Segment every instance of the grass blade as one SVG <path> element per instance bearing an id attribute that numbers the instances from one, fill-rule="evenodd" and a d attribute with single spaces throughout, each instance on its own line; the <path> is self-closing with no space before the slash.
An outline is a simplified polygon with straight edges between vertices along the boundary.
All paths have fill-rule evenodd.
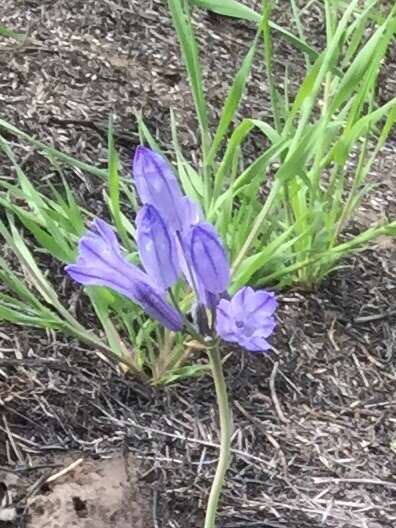
<path id="1" fill-rule="evenodd" d="M 124 225 L 123 218 L 120 207 L 120 187 L 119 164 L 119 158 L 115 148 L 112 124 L 110 120 L 108 134 L 108 186 L 110 207 L 112 216 L 119 235 L 125 248 L 130 252 L 134 249 Z"/>
<path id="2" fill-rule="evenodd" d="M 6 26 L 2 24 L 0 24 L 0 37 L 11 38 L 19 42 L 23 42 L 26 38 L 26 34 L 20 33 L 10 29 Z"/>
<path id="3" fill-rule="evenodd" d="M 65 162 L 70 166 L 74 166 L 86 172 L 99 177 L 103 179 L 107 178 L 107 169 L 99 169 L 87 163 L 81 161 L 33 138 L 28 134 L 2 119 L 0 119 L 0 128 L 11 134 L 20 138 L 44 152 L 53 156 Z"/>
<path id="4" fill-rule="evenodd" d="M 261 15 L 252 9 L 235 0 L 191 0 L 191 3 L 196 6 L 210 10 L 218 14 L 234 18 L 237 18 L 257 23 L 258 24 L 261 18 Z M 297 49 L 307 54 L 312 60 L 316 60 L 318 56 L 318 52 L 303 40 L 288 30 L 271 21 L 269 23 L 271 28 L 277 32 L 286 40 Z"/>
<path id="5" fill-rule="evenodd" d="M 258 34 L 244 59 L 241 66 L 234 79 L 225 101 L 217 128 L 208 156 L 207 163 L 210 165 L 213 161 L 224 138 L 228 131 L 230 125 L 240 104 L 252 66 L 257 46 L 258 38 Z"/>
<path id="6" fill-rule="evenodd" d="M 207 105 L 203 89 L 203 80 L 199 60 L 198 46 L 196 41 L 189 16 L 183 9 L 181 0 L 168 0 L 168 3 L 179 42 L 190 82 L 195 106 L 200 128 L 204 161 L 205 164 L 209 147 L 209 130 Z"/>

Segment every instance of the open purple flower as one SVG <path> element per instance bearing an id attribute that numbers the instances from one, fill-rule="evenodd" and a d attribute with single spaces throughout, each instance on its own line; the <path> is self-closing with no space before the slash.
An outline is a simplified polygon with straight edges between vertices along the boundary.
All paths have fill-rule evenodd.
<path id="1" fill-rule="evenodd" d="M 255 291 L 249 287 L 244 287 L 237 292 L 230 300 L 222 299 L 217 307 L 216 328 L 217 334 L 226 341 L 237 343 L 249 351 L 256 352 L 269 350 L 271 347 L 267 340 L 272 333 L 276 325 L 275 319 L 273 315 L 277 306 L 277 302 L 273 293 L 263 290 Z"/>
<path id="2" fill-rule="evenodd" d="M 96 219 L 93 223 L 93 227 L 80 239 L 78 259 L 76 263 L 67 266 L 66 271 L 74 280 L 84 285 L 91 285 L 108 287 L 127 297 L 142 307 L 144 311 L 170 329 L 176 331 L 181 330 L 183 326 L 182 318 L 178 312 L 167 303 L 163 293 L 149 276 L 130 262 L 122 255 L 120 246 L 112 228 L 104 220 Z"/>

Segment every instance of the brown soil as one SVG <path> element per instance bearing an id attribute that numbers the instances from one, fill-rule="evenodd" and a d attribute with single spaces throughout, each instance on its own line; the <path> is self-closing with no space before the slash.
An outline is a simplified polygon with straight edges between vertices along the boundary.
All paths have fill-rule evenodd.
<path id="1" fill-rule="evenodd" d="M 140 492 L 136 477 L 136 461 L 126 452 L 124 456 L 115 454 L 110 458 L 97 459 L 74 456 L 57 456 L 41 460 L 35 460 L 30 469 L 30 473 L 41 472 L 39 478 L 30 479 L 21 467 L 13 473 L 4 470 L 0 471 L 0 482 L 3 488 L 5 501 L 0 511 L 0 520 L 15 519 L 18 511 L 17 506 L 21 491 L 29 490 L 25 499 L 26 521 L 25 528 L 62 528 L 66 527 L 85 528 L 124 528 L 128 527 L 149 528 L 152 524 L 152 518 L 144 497 Z"/>
<path id="2" fill-rule="evenodd" d="M 396 455 L 392 447 L 396 439 L 396 304 L 396 243 L 387 239 L 345 263 L 314 293 L 292 291 L 282 296 L 274 355 L 262 357 L 234 351 L 225 362 L 234 412 L 233 458 L 219 513 L 219 528 L 393 528 L 396 524 Z M 104 506 L 112 498 L 107 514 L 125 512 L 125 525 L 161 528 L 200 527 L 217 456 L 218 430 L 211 378 L 204 378 L 157 390 L 123 376 L 80 344 L 63 336 L 3 324 L 0 331 L 0 527 L 41 526 L 55 503 L 54 516 L 64 511 L 59 526 L 98 526 L 105 518 L 94 505 Z M 198 145 L 191 101 L 164 1 L 52 0 L 2 0 L 1 22 L 29 35 L 22 47 L 0 39 L 0 115 L 63 150 L 103 167 L 106 162 L 106 127 L 109 114 L 114 113 L 118 143 L 127 176 L 130 152 L 138 140 L 133 110 L 142 110 L 148 124 L 163 144 L 169 145 L 169 106 L 175 106 L 180 118 L 182 147 L 196 161 Z M 211 106 L 211 120 L 217 116 L 228 82 L 254 34 L 252 26 L 199 12 L 195 19 L 204 51 L 205 75 Z M 363 206 L 358 225 L 395 215 L 395 144 L 390 140 L 370 179 L 380 185 Z M 97 180 L 76 170 L 63 170 L 88 208 L 103 213 L 102 187 Z M 269 115 L 266 89 L 260 68 L 255 69 L 249 88 L 249 96 L 240 113 L 265 119 Z M 25 169 L 41 186 L 56 175 L 43 158 L 12 139 Z M 299 78 L 302 65 L 299 55 L 277 39 L 277 65 L 280 75 L 288 63 L 292 77 Z M 316 2 L 306 19 L 310 41 L 318 45 L 323 41 L 323 16 Z M 393 48 L 384 69 L 381 97 L 388 100 L 394 93 L 396 67 Z M 45 481 L 82 455 L 85 460 L 79 467 L 48 485 Z M 279 2 L 278 22 L 289 23 L 290 2 Z M 86 300 L 81 296 L 77 308 L 80 314 L 86 312 Z M 263 145 L 257 137 L 248 147 L 254 152 Z M 1 172 L 13 175 L 5 160 Z M 127 465 L 121 452 L 133 455 Z M 135 490 L 135 470 L 140 490 Z M 106 526 L 118 526 L 114 518 Z M 106 491 L 113 481 L 113 494 Z M 89 517 L 77 516 L 86 510 Z"/>
<path id="3" fill-rule="evenodd" d="M 125 456 L 114 456 L 110 459 L 92 460 L 84 460 L 79 464 L 80 459 L 67 461 L 66 469 L 77 462 L 77 467 L 69 472 L 65 476 L 61 476 L 62 468 L 59 473 L 47 479 L 45 492 L 28 499 L 29 518 L 26 528 L 61 528 L 65 527 L 86 528 L 124 528 L 128 527 L 149 528 L 152 520 L 147 513 L 147 507 L 137 489 L 135 470 L 132 455 Z"/>

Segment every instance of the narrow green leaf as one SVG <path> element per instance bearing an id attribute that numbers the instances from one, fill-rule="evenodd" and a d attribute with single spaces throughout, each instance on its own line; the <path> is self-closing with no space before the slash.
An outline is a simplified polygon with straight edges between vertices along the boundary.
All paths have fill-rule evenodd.
<path id="1" fill-rule="evenodd" d="M 253 22 L 259 22 L 261 16 L 257 12 L 245 5 L 238 1 L 234 0 L 191 0 L 191 3 L 196 5 L 196 6 L 208 9 L 218 14 L 234 18 L 237 18 Z"/>
<path id="2" fill-rule="evenodd" d="M 120 207 L 120 187 L 119 164 L 119 158 L 115 147 L 112 123 L 110 119 L 108 131 L 108 188 L 111 213 L 118 233 L 124 246 L 128 251 L 132 251 L 134 249 L 132 245 L 123 222 L 123 219 Z"/>
<path id="3" fill-rule="evenodd" d="M 193 5 L 211 10 L 215 13 L 233 18 L 237 18 L 257 23 L 258 24 L 261 18 L 261 15 L 252 9 L 238 1 L 234 0 L 190 0 Z M 318 56 L 317 51 L 301 39 L 288 30 L 277 24 L 271 21 L 269 23 L 272 29 L 279 33 L 281 36 L 296 48 L 305 53 L 312 59 L 316 60 Z"/>
<path id="4" fill-rule="evenodd" d="M 106 298 L 106 293 L 102 296 L 102 288 L 91 286 L 86 288 L 87 293 L 91 301 L 97 315 L 105 331 L 108 342 L 112 351 L 113 351 L 114 355 L 131 363 L 132 354 L 120 336 L 111 320 L 109 307 Z"/>
<path id="5" fill-rule="evenodd" d="M 238 176 L 229 188 L 221 194 L 213 205 L 208 217 L 212 220 L 217 211 L 222 209 L 223 205 L 226 201 L 239 195 L 242 190 L 255 181 L 257 185 L 264 184 L 267 178 L 266 169 L 269 163 L 280 156 L 284 150 L 288 147 L 290 140 L 282 140 L 273 145 L 262 154 Z"/>
<path id="6" fill-rule="evenodd" d="M 186 194 L 200 203 L 202 203 L 204 192 L 204 183 L 201 177 L 187 161 L 184 157 L 181 150 L 178 138 L 177 126 L 175 113 L 171 109 L 171 128 L 173 147 L 176 155 L 177 165 L 177 172 L 183 188 Z"/>
<path id="7" fill-rule="evenodd" d="M 10 29 L 6 26 L 2 24 L 0 24 L 0 37 L 11 38 L 19 42 L 23 42 L 26 38 L 26 36 L 24 33 L 20 33 Z"/>
<path id="8" fill-rule="evenodd" d="M 157 152 L 162 153 L 161 147 L 154 137 L 151 133 L 140 114 L 136 114 L 136 118 L 138 123 L 139 135 L 140 135 L 141 143 L 147 143 L 151 149 Z"/>
<path id="9" fill-rule="evenodd" d="M 45 153 L 49 154 L 67 163 L 68 165 L 77 167 L 84 171 L 104 179 L 107 177 L 107 171 L 104 169 L 99 169 L 90 164 L 81 161 L 41 142 L 33 138 L 26 133 L 4 120 L 0 118 L 0 129 L 3 129 L 12 134 L 23 139 L 23 140 L 41 150 Z"/>
<path id="10" fill-rule="evenodd" d="M 44 308 L 43 307 L 40 302 L 36 295 L 33 294 L 27 287 L 25 281 L 18 277 L 10 268 L 7 262 L 0 256 L 0 280 L 2 284 L 7 287 L 9 291 L 10 291 L 20 299 L 24 304 L 40 310 Z"/>
<path id="11" fill-rule="evenodd" d="M 188 14 L 184 12 L 181 0 L 167 0 L 180 45 L 191 86 L 196 111 L 200 127 L 203 152 L 205 160 L 209 149 L 209 130 L 207 106 L 203 88 L 203 79 L 200 66 L 198 48 L 197 44 Z"/>
<path id="12" fill-rule="evenodd" d="M 351 95 L 361 81 L 364 75 L 368 69 L 373 67 L 373 60 L 378 66 L 386 51 L 388 44 L 391 40 L 396 32 L 396 17 L 389 17 L 385 23 L 377 29 L 357 55 L 345 74 L 342 78 L 340 84 L 337 88 L 337 92 L 331 104 L 331 113 L 334 113 Z M 377 52 L 379 44 L 383 50 L 380 56 Z"/>
<path id="13" fill-rule="evenodd" d="M 258 38 L 258 34 L 244 59 L 241 66 L 234 79 L 232 85 L 229 90 L 222 111 L 216 131 L 208 156 L 207 162 L 210 166 L 213 161 L 222 142 L 228 131 L 231 123 L 239 107 L 251 69 L 256 50 Z"/>
<path id="14" fill-rule="evenodd" d="M 261 120 L 249 119 L 244 119 L 234 130 L 229 140 L 222 160 L 217 171 L 216 170 L 214 181 L 213 201 L 218 197 L 225 182 L 226 175 L 229 174 L 232 163 L 235 158 L 235 154 L 236 150 L 241 148 L 243 143 L 252 129 L 256 127 L 262 132 L 264 136 L 268 138 L 273 143 L 277 143 L 282 139 L 275 129 Z"/>
<path id="15" fill-rule="evenodd" d="M 14 211 L 22 223 L 30 232 L 44 249 L 48 251 L 50 255 L 61 261 L 61 262 L 68 263 L 74 258 L 74 252 L 70 247 L 59 230 L 57 229 L 50 233 L 43 229 L 27 214 L 20 208 L 14 208 Z"/>
<path id="16" fill-rule="evenodd" d="M 259 270 L 280 255 L 287 252 L 301 235 L 290 238 L 294 229 L 293 225 L 278 236 L 261 250 L 257 253 L 246 258 L 240 268 L 237 274 L 233 278 L 230 292 L 233 293 L 243 286 L 247 284 L 253 275 Z"/>
<path id="17" fill-rule="evenodd" d="M 0 321 L 6 321 L 15 324 L 26 326 L 30 326 L 37 327 L 45 329 L 57 329 L 62 328 L 62 324 L 60 320 L 55 318 L 50 318 L 39 315 L 30 315 L 22 312 L 19 306 L 14 309 L 6 306 L 4 306 L 0 299 Z"/>
<path id="18" fill-rule="evenodd" d="M 345 131 L 335 145 L 329 154 L 328 158 L 333 159 L 340 165 L 345 162 L 351 150 L 353 145 L 365 131 L 371 128 L 380 120 L 385 116 L 388 116 L 385 133 L 388 135 L 394 123 L 394 114 L 396 106 L 396 97 L 395 97 L 384 105 L 359 119 L 353 126 Z"/>

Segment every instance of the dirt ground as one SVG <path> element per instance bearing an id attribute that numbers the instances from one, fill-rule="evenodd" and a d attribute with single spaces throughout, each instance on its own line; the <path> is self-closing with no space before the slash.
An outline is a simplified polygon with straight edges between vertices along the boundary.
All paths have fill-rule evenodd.
<path id="1" fill-rule="evenodd" d="M 56 458 L 61 468 L 42 481 L 35 494 L 27 500 L 27 506 L 29 513 L 27 528 L 61 528 L 65 527 L 86 528 L 123 528 L 128 527 L 145 528 L 147 524 L 144 500 L 137 492 L 137 485 L 133 457 L 127 454 L 126 456 L 114 456 L 110 458 L 95 459 L 63 457 Z"/>
<path id="2" fill-rule="evenodd" d="M 291 291 L 280 296 L 279 329 L 274 339 L 275 353 L 261 358 L 236 350 L 227 358 L 226 371 L 234 412 L 233 458 L 220 508 L 219 528 L 394 528 L 396 520 L 396 242 L 382 238 L 373 248 L 349 259 L 314 293 Z M 96 526 L 174 528 L 202 526 L 205 505 L 217 458 L 218 425 L 210 377 L 157 390 L 121 375 L 80 344 L 61 335 L 1 325 L 0 334 L 0 528 L 18 527 L 41 528 Z M 0 22 L 29 35 L 20 47 L 0 38 L 0 116 L 57 147 L 100 166 L 106 165 L 106 131 L 109 114 L 114 114 L 118 145 L 127 174 L 129 155 L 138 142 L 134 112 L 141 110 L 150 128 L 165 146 L 170 143 L 169 106 L 175 107 L 179 115 L 182 147 L 196 161 L 198 143 L 190 96 L 164 1 L 110 0 L 2 0 Z M 195 15 L 204 57 L 204 74 L 210 100 L 211 118 L 214 122 L 230 79 L 255 33 L 251 25 L 199 12 Z M 391 137 L 369 178 L 378 185 L 361 209 L 355 228 L 395 215 L 396 145 Z M 256 67 L 249 85 L 249 96 L 240 113 L 268 119 L 268 96 L 261 69 Z M 103 210 L 102 189 L 96 180 L 76 170 L 64 170 L 84 203 L 99 213 Z M 16 152 L 22 157 L 24 169 L 42 185 L 55 176 L 42 157 L 13 140 Z M 292 63 L 291 78 L 300 78 L 302 64 L 299 55 L 282 42 L 275 42 L 279 76 Z M 380 94 L 384 101 L 395 95 L 396 52 L 393 48 L 383 69 Z M 307 22 L 310 43 L 321 46 L 324 22 L 318 3 L 314 3 Z M 290 2 L 278 2 L 277 22 L 288 24 Z M 263 145 L 258 137 L 250 143 L 252 154 Z M 11 174 L 4 159 L 1 172 Z M 84 313 L 84 298 L 76 309 Z"/>

